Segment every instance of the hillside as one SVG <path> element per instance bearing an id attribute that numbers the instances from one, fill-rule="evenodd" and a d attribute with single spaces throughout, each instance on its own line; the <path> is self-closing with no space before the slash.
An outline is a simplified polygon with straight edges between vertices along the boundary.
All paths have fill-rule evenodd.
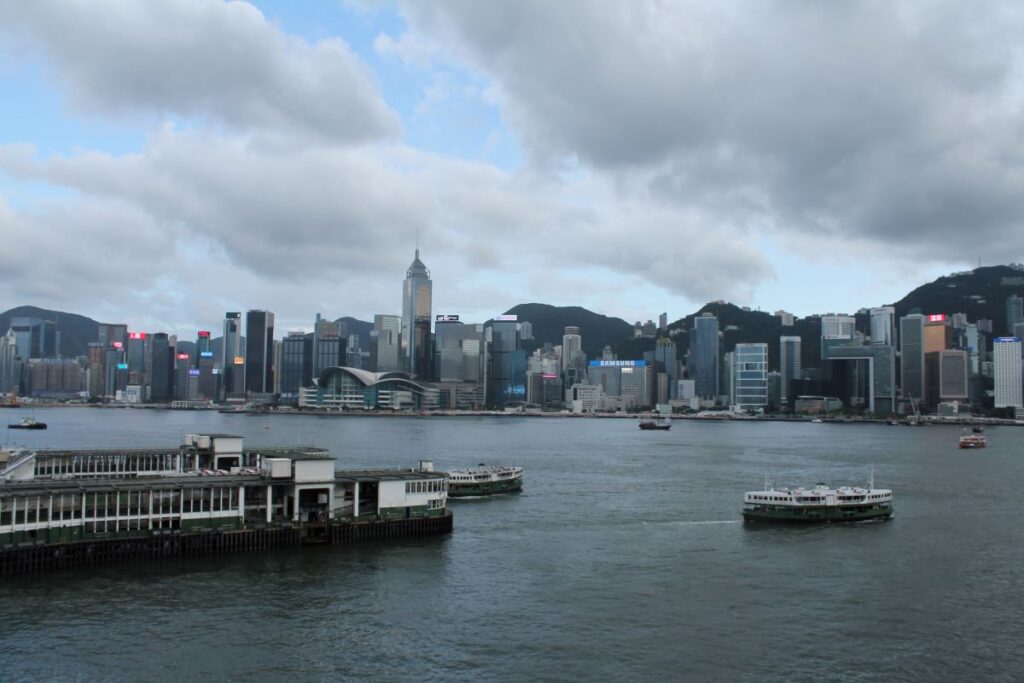
<path id="1" fill-rule="evenodd" d="M 972 271 L 941 277 L 934 281 L 916 288 L 894 304 L 898 316 L 905 315 L 914 308 L 925 314 L 944 314 L 965 313 L 970 321 L 989 319 L 993 321 L 993 331 L 996 336 L 1008 335 L 1006 311 L 1006 299 L 1013 294 L 1024 296 L 1024 272 L 1007 266 L 980 267 Z"/>
<path id="2" fill-rule="evenodd" d="M 34 306 L 18 306 L 0 314 L 0 334 L 6 333 L 10 326 L 12 319 L 18 317 L 34 317 L 56 322 L 56 329 L 60 338 L 60 346 L 59 353 L 66 357 L 75 357 L 87 354 L 87 344 L 96 340 L 98 336 L 98 322 L 87 317 L 72 313 L 44 309 Z"/>
<path id="3" fill-rule="evenodd" d="M 357 334 L 360 340 L 360 348 L 365 351 L 370 349 L 370 333 L 374 327 L 372 322 L 363 321 L 347 316 L 335 319 L 335 322 L 344 323 L 347 327 L 347 331 L 348 335 Z"/>
<path id="4" fill-rule="evenodd" d="M 590 359 L 599 357 L 604 345 L 612 345 L 633 334 L 633 326 L 622 319 L 602 315 L 577 306 L 567 307 L 559 307 L 538 303 L 519 304 L 505 312 L 509 315 L 517 315 L 520 321 L 529 321 L 532 326 L 534 340 L 525 342 L 523 346 L 529 352 L 548 343 L 560 346 L 565 326 L 576 326 L 580 328 L 583 349 Z"/>

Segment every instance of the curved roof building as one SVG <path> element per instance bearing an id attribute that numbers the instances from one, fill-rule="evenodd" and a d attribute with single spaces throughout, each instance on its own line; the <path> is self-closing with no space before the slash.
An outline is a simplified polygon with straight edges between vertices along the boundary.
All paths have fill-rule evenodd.
<path id="1" fill-rule="evenodd" d="M 339 409 L 379 409 L 426 408 L 436 401 L 437 392 L 414 380 L 406 372 L 383 372 L 379 373 L 352 367 L 335 366 L 326 368 L 314 380 L 315 388 L 303 390 L 299 405 Z"/>

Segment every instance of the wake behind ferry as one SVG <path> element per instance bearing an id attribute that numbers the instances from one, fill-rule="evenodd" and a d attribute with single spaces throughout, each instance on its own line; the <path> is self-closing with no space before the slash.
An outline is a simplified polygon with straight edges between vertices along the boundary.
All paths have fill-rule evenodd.
<path id="1" fill-rule="evenodd" d="M 893 514 L 891 490 L 885 489 L 850 487 L 829 488 L 825 483 L 817 483 L 814 488 L 778 489 L 766 486 L 765 490 L 745 493 L 742 514 L 745 522 L 776 522 L 817 523 L 850 522 L 890 518 Z"/>

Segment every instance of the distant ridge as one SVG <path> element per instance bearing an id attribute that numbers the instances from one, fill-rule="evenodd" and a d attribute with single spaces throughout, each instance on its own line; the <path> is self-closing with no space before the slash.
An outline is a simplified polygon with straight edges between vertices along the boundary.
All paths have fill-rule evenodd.
<path id="1" fill-rule="evenodd" d="M 51 310 L 29 305 L 23 305 L 11 309 L 0 314 L 0 334 L 5 334 L 10 327 L 12 319 L 18 317 L 33 317 L 56 322 L 56 329 L 60 337 L 60 355 L 73 358 L 87 353 L 87 344 L 97 340 L 99 322 L 87 317 L 77 314 Z"/>
<path id="2" fill-rule="evenodd" d="M 1024 269 L 1003 265 L 984 267 L 940 277 L 916 288 L 893 304 L 899 317 L 916 309 L 925 314 L 966 314 L 969 320 L 989 319 L 993 321 L 993 336 L 1007 335 L 1006 299 L 1013 294 L 1024 296 Z M 524 348 L 530 352 L 546 343 L 560 345 L 565 326 L 579 326 L 583 340 L 583 349 L 591 359 L 598 358 L 605 345 L 611 345 L 621 359 L 641 358 L 643 352 L 654 348 L 654 339 L 633 337 L 633 325 L 622 319 L 603 315 L 578 306 L 556 306 L 540 303 L 524 303 L 511 308 L 506 312 L 532 324 L 534 340 L 524 342 Z M 770 369 L 777 370 L 779 335 L 801 336 L 803 361 L 808 368 L 819 364 L 820 319 L 817 315 L 799 318 L 793 327 L 783 328 L 778 318 L 767 312 L 746 310 L 731 303 L 715 302 L 669 324 L 669 331 L 678 348 L 677 357 L 682 359 L 688 347 L 688 332 L 693 326 L 693 318 L 705 312 L 717 315 L 723 335 L 723 349 L 728 350 L 740 342 L 768 342 Z M 86 355 L 88 343 L 97 340 L 99 321 L 78 314 L 25 305 L 0 313 L 0 334 L 6 333 L 14 317 L 34 317 L 55 321 L 60 335 L 60 354 L 66 357 Z M 347 325 L 350 334 L 359 334 L 362 349 L 368 350 L 372 323 L 345 316 L 336 320 Z M 858 329 L 867 333 L 867 315 L 857 313 Z M 220 338 L 215 338 L 212 344 L 219 357 Z M 864 301 L 864 309 L 884 304 Z M 852 314 L 857 311 L 837 311 Z"/>
<path id="3" fill-rule="evenodd" d="M 528 303 L 515 306 L 507 311 L 507 315 L 517 315 L 520 321 L 527 321 L 531 323 L 534 338 L 533 342 L 524 342 L 524 347 L 529 351 L 541 347 L 545 342 L 560 346 L 565 326 L 578 326 L 581 332 L 584 352 L 592 359 L 599 357 L 604 345 L 612 345 L 633 334 L 633 326 L 622 319 L 602 315 L 578 306 L 559 307 L 540 303 Z"/>

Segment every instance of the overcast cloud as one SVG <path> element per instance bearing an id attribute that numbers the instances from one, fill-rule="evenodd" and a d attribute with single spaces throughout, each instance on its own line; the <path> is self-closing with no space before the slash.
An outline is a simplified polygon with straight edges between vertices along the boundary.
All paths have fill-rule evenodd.
<path id="1" fill-rule="evenodd" d="M 444 312 L 496 313 L 524 300 L 587 305 L 607 314 L 656 316 L 639 297 L 660 291 L 679 317 L 709 299 L 753 300 L 765 284 L 798 277 L 769 256 L 863 258 L 866 279 L 883 261 L 886 269 L 1022 260 L 1024 179 L 1019 47 L 1022 14 L 1014 4 L 749 2 L 402 2 L 403 31 L 377 35 L 374 55 L 359 55 L 344 36 L 311 39 L 289 33 L 250 4 L 217 0 L 29 3 L 0 0 L 0 66 L 36 65 L 72 115 L 144 127 L 145 145 L 128 153 L 80 145 L 50 156 L 37 150 L 42 140 L 0 137 L 0 170 L 14 186 L 59 188 L 34 200 L 0 203 L 1 266 L 10 279 L 7 306 L 32 303 L 172 329 L 211 325 L 229 308 L 267 307 L 295 326 L 320 310 L 330 315 L 398 312 L 400 283 L 419 227 L 426 261 L 435 275 L 435 308 Z M 512 167 L 418 148 L 402 138 L 405 116 L 426 116 L 442 69 L 448 93 L 459 89 L 452 73 L 466 75 L 464 91 L 497 108 L 502 123 L 523 148 L 523 163 Z M 413 112 L 396 111 L 370 58 L 432 83 Z M 30 262 L 49 253 L 60 281 L 31 276 Z M 799 300 L 770 303 L 802 312 Z M 459 123 L 438 120 L 453 136 Z"/>

